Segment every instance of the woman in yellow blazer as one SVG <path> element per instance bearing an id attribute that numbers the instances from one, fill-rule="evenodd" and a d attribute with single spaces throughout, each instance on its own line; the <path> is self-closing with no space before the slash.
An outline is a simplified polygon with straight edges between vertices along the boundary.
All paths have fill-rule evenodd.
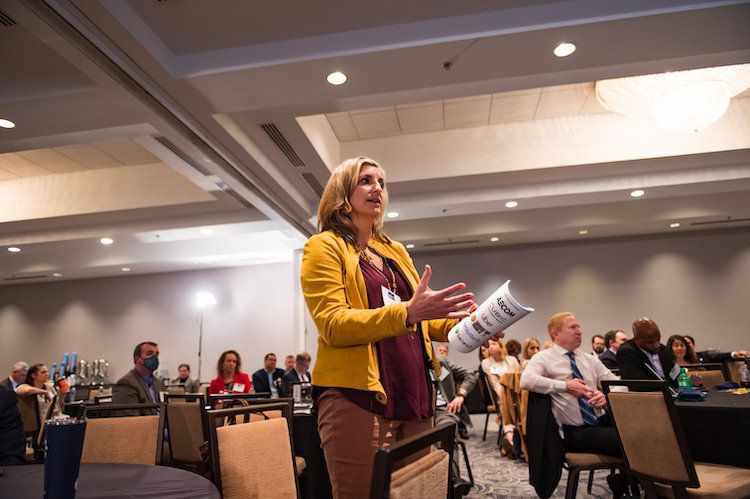
<path id="1" fill-rule="evenodd" d="M 448 330 L 475 308 L 472 293 L 460 293 L 466 287 L 462 282 L 436 292 L 428 288 L 431 270 L 427 265 L 421 279 L 404 247 L 386 236 L 382 229 L 387 197 L 383 170 L 372 159 L 360 157 L 345 161 L 333 173 L 322 196 L 318 212 L 318 233 L 305 244 L 300 277 L 304 296 L 319 333 L 317 358 L 313 372 L 313 395 L 318 417 L 318 426 L 335 498 L 368 497 L 375 451 L 380 447 L 430 428 L 432 424 L 433 408 L 431 376 L 441 371 L 431 348 L 431 340 L 446 341 Z"/>

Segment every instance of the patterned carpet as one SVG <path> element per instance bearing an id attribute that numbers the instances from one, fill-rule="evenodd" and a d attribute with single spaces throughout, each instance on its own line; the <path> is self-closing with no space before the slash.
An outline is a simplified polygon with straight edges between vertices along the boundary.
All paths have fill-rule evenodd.
<path id="1" fill-rule="evenodd" d="M 471 414 L 473 427 L 469 429 L 469 439 L 465 441 L 474 478 L 475 486 L 466 497 L 473 499 L 493 499 L 497 498 L 510 499 L 539 499 L 529 480 L 528 464 L 522 459 L 511 460 L 502 456 L 496 444 L 498 437 L 499 427 L 494 422 L 494 418 L 490 417 L 486 440 L 482 442 L 482 436 L 486 414 Z M 581 473 L 576 497 L 580 499 L 590 499 L 594 498 L 611 499 L 612 494 L 606 483 L 607 472 L 601 471 L 595 473 L 591 496 L 586 492 L 588 472 Z M 552 496 L 552 498 L 565 498 L 567 478 L 567 471 L 563 470 L 560 483 Z M 461 461 L 461 477 L 468 480 L 468 475 Z"/>

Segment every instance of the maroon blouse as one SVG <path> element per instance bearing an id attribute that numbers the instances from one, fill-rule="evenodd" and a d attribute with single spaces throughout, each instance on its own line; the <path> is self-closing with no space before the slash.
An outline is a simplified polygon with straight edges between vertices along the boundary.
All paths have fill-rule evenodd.
<path id="1" fill-rule="evenodd" d="M 389 419 L 403 421 L 419 421 L 432 417 L 431 388 L 427 372 L 426 354 L 424 350 L 420 327 L 413 333 L 386 338 L 376 343 L 381 381 L 387 395 L 387 403 L 384 405 L 377 401 L 373 392 L 344 388 L 338 388 L 350 401 L 368 411 Z M 395 277 L 396 291 L 402 301 L 408 301 L 413 293 L 391 260 L 383 258 L 387 262 L 382 271 L 385 277 L 364 257 L 360 257 L 360 268 L 363 274 L 370 310 L 384 306 L 381 287 L 392 288 Z"/>

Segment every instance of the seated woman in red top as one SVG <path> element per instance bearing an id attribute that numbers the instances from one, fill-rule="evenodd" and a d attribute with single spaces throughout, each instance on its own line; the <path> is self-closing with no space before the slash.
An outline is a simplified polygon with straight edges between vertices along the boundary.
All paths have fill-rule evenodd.
<path id="1" fill-rule="evenodd" d="M 249 377 L 246 373 L 241 373 L 241 359 L 239 354 L 234 350 L 228 350 L 222 353 L 217 365 L 217 371 L 218 377 L 211 382 L 209 390 L 209 394 L 233 393 L 247 393 L 251 392 L 251 382 Z"/>

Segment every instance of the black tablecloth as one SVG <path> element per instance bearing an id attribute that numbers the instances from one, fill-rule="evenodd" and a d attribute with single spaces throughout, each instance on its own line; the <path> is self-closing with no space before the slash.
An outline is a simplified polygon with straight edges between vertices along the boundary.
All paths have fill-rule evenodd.
<path id="1" fill-rule="evenodd" d="M 153 499 L 209 498 L 220 499 L 221 495 L 213 483 L 199 475 L 185 470 L 163 466 L 157 466 L 126 464 L 81 464 L 76 499 L 121 498 L 132 498 Z M 0 477 L 0 497 L 18 499 L 42 499 L 44 495 L 44 465 L 3 466 L 4 475 Z"/>
<path id="2" fill-rule="evenodd" d="M 694 461 L 729 465 L 750 468 L 750 398 L 750 394 L 740 395 L 710 389 L 705 400 L 700 402 L 675 402 L 684 432 Z"/>
<path id="3" fill-rule="evenodd" d="M 308 413 L 295 413 L 293 426 L 295 451 L 297 455 L 305 458 L 307 466 L 306 479 L 307 486 L 303 486 L 303 491 L 309 499 L 330 499 L 332 495 L 331 485 L 323 452 L 320 446 L 320 441 L 315 417 Z"/>

